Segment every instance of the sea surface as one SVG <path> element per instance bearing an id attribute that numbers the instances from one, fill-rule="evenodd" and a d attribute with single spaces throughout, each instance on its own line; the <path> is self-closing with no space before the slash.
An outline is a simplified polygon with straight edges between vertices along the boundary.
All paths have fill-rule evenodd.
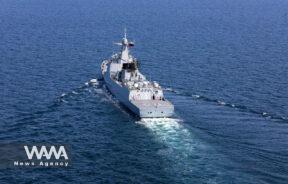
<path id="1" fill-rule="evenodd" d="M 0 183 L 119 183 L 232 184 L 288 184 L 288 0 L 136 0 L 0 0 L 0 143 L 38 143 L 65 144 L 71 146 L 72 166 L 65 168 L 8 168 L 0 170 Z M 165 95 L 175 106 L 175 117 L 158 119 L 138 119 L 121 106 L 100 81 L 99 85 L 91 86 L 84 83 L 100 75 L 100 62 L 121 49 L 112 43 L 121 40 L 126 26 L 129 39 L 136 41 L 131 53 L 141 61 L 141 70 L 148 78 L 159 82 L 165 90 Z"/>

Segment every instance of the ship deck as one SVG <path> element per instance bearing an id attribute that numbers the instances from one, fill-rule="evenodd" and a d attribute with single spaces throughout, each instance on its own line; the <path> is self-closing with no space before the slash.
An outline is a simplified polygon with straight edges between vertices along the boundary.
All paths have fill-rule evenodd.
<path id="1" fill-rule="evenodd" d="M 165 101 L 161 100 L 133 100 L 135 101 L 130 101 L 134 104 L 139 107 L 147 108 L 148 107 L 170 107 L 174 105 L 170 104 L 172 103 L 166 100 Z"/>

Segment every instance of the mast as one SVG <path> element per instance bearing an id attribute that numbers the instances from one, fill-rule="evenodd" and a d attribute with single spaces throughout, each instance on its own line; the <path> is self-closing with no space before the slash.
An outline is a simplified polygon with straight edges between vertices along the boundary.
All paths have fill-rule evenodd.
<path id="1" fill-rule="evenodd" d="M 125 61 L 128 62 L 129 60 L 129 50 L 128 45 L 129 43 L 127 37 L 126 29 L 125 27 L 124 34 L 124 38 L 122 40 L 122 47 L 121 56 L 121 60 L 125 62 Z"/>
<path id="2" fill-rule="evenodd" d="M 127 32 L 125 27 L 124 32 L 124 37 L 123 37 L 121 45 L 122 45 L 121 54 L 121 62 L 130 62 L 129 59 L 129 47 L 135 46 L 134 45 L 134 43 L 129 41 L 128 42 L 127 36 Z"/>

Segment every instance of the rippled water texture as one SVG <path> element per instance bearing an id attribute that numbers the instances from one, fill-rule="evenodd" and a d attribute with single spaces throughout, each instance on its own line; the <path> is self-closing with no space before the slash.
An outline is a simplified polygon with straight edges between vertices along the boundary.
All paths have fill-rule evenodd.
<path id="1" fill-rule="evenodd" d="M 235 183 L 239 184 L 250 183 L 288 183 L 288 66 L 287 62 L 288 36 L 288 2 L 283 0 L 274 1 L 222 0 L 137 1 L 127 0 L 120 1 L 68 0 L 29 0 L 21 1 L 1 0 L 0 5 L 0 87 L 0 141 L 7 143 L 38 143 L 67 144 L 71 146 L 72 166 L 65 169 L 0 169 L 0 183 L 174 183 Z M 121 39 L 124 27 L 128 28 L 128 37 L 135 41 L 136 45 L 132 52 L 140 60 L 142 72 L 150 79 L 158 81 L 165 90 L 165 95 L 175 106 L 176 114 L 174 118 L 152 119 L 139 119 L 128 112 L 107 90 L 103 81 L 93 86 L 86 83 L 91 79 L 99 77 L 101 61 L 120 49 L 112 43 Z"/>

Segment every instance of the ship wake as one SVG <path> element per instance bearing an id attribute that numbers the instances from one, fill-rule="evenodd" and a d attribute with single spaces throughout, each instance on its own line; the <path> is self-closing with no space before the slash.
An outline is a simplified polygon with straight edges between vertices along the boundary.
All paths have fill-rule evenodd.
<path id="1" fill-rule="evenodd" d="M 185 125 L 181 119 L 167 118 L 143 118 L 135 123 L 142 125 L 148 129 L 152 134 L 156 142 L 163 146 L 158 149 L 157 154 L 161 156 L 166 162 L 166 170 L 175 176 L 175 178 L 182 180 L 183 176 L 191 176 L 196 173 L 201 172 L 217 172 L 216 175 L 222 175 L 221 171 L 214 168 L 216 166 L 213 164 L 204 164 L 206 159 L 214 161 L 214 158 L 210 158 L 212 153 L 216 151 L 212 147 L 208 146 L 200 140 L 195 135 L 191 133 L 192 131 Z M 214 183 L 217 179 L 212 177 L 208 183 Z M 197 169 L 196 165 L 201 165 L 201 171 Z"/>
<path id="2" fill-rule="evenodd" d="M 239 111 L 251 113 L 256 114 L 260 116 L 265 118 L 288 123 L 288 117 L 275 114 L 276 113 L 269 112 L 259 109 L 254 109 L 244 105 L 231 103 L 230 102 L 226 102 L 222 100 L 216 99 L 211 98 L 203 95 L 193 94 L 179 90 L 178 90 L 171 88 L 165 88 L 164 90 L 175 94 L 178 95 L 189 97 L 196 100 L 201 100 L 207 102 L 213 103 L 219 106 L 223 106 L 231 108 Z"/>

